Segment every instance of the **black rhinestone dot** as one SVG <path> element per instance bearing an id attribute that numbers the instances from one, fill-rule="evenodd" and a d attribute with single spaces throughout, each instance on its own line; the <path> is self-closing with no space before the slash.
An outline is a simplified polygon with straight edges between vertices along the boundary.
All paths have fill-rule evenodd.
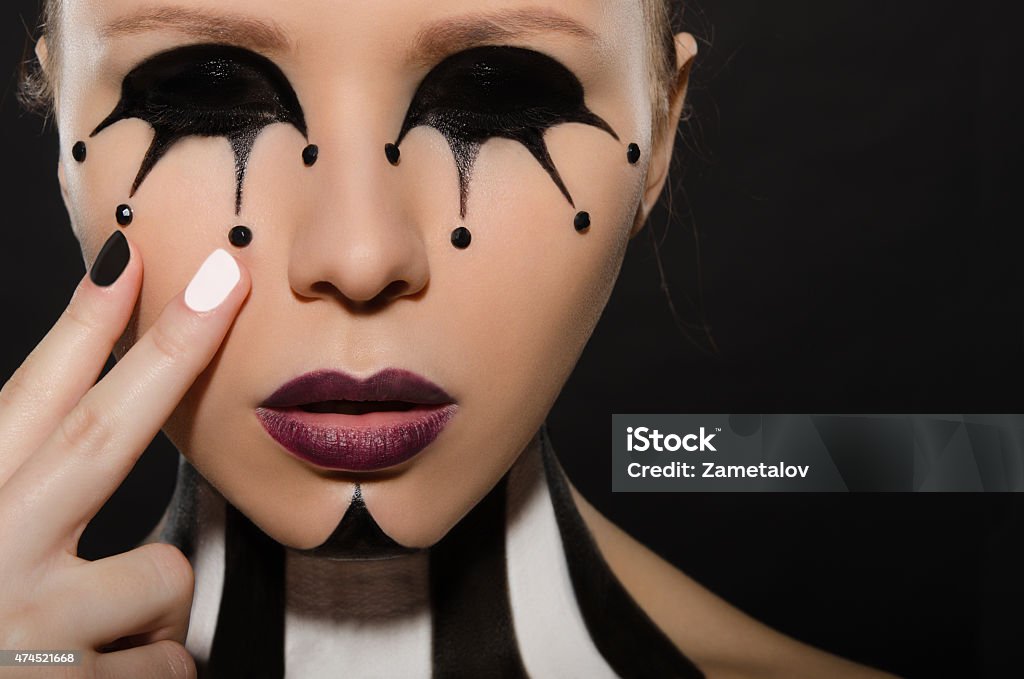
<path id="1" fill-rule="evenodd" d="M 123 227 L 132 223 L 133 219 L 133 211 L 131 207 L 125 203 L 116 207 L 115 217 L 118 224 Z"/>
<path id="2" fill-rule="evenodd" d="M 463 249 L 469 246 L 472 238 L 469 230 L 465 227 L 458 227 L 451 233 L 451 242 L 456 248 Z"/>
<path id="3" fill-rule="evenodd" d="M 315 164 L 318 158 L 318 146 L 314 144 L 311 144 L 303 149 L 302 156 L 305 166 L 311 166 Z"/>
<path id="4" fill-rule="evenodd" d="M 247 227 L 242 225 L 239 225 L 232 228 L 229 233 L 229 240 L 231 244 L 237 247 L 246 247 L 251 243 L 253 235 L 251 230 Z"/>
<path id="5" fill-rule="evenodd" d="M 630 164 L 636 164 L 639 160 L 641 156 L 641 151 L 639 146 L 635 143 L 629 143 L 627 150 L 627 158 Z"/>
<path id="6" fill-rule="evenodd" d="M 87 154 L 87 148 L 85 142 L 79 141 L 72 146 L 72 155 L 75 160 L 80 163 L 85 161 Z"/>
<path id="7" fill-rule="evenodd" d="M 577 231 L 583 231 L 589 228 L 590 224 L 590 217 L 588 213 L 584 211 L 580 211 L 575 217 L 574 222 L 574 226 Z"/>
<path id="8" fill-rule="evenodd" d="M 390 164 L 397 165 L 400 158 L 400 150 L 394 143 L 389 143 L 385 145 L 385 154 Z"/>

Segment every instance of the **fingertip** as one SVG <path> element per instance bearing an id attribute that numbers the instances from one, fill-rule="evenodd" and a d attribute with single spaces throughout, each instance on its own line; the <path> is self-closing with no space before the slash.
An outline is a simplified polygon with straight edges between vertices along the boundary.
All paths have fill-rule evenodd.
<path id="1" fill-rule="evenodd" d="M 132 256 L 131 246 L 124 234 L 119 231 L 115 231 L 108 238 L 99 251 L 89 270 L 89 278 L 97 287 L 109 287 L 117 281 L 128 266 Z"/>
<path id="2" fill-rule="evenodd" d="M 78 306 L 84 303 L 88 306 L 97 304 L 107 308 L 111 300 L 120 300 L 115 306 L 133 305 L 139 289 L 142 275 L 142 255 L 137 249 L 119 230 L 108 237 L 75 290 L 68 306 Z"/>
<path id="3" fill-rule="evenodd" d="M 238 288 L 240 292 L 244 291 L 246 295 L 251 288 L 252 283 L 251 274 L 241 258 L 233 256 L 239 269 L 240 277 Z"/>
<path id="4" fill-rule="evenodd" d="M 231 254 L 234 260 L 238 270 L 238 280 L 234 288 L 228 293 L 228 300 L 236 300 L 239 308 L 247 297 L 251 289 L 252 284 L 252 280 L 250 272 L 243 262 L 241 258 Z"/>
<path id="5" fill-rule="evenodd" d="M 218 248 L 209 255 L 198 269 L 185 290 L 184 299 L 185 305 L 197 314 L 215 310 L 231 299 L 236 299 L 240 302 L 252 283 L 247 270 L 240 260 L 224 249 Z"/>

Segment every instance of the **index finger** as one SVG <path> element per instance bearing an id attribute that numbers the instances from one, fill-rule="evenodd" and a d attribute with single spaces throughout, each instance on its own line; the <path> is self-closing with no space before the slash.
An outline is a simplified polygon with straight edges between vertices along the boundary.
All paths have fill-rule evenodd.
<path id="1" fill-rule="evenodd" d="M 143 276 L 142 258 L 121 231 L 115 231 L 101 248 L 88 274 L 83 277 L 62 315 L 0 390 L 0 486 L 51 433 L 58 423 L 96 382 L 109 355 L 128 322 L 133 310 Z"/>
<path id="2" fill-rule="evenodd" d="M 219 248 L 206 259 L 184 292 L 172 298 L 153 325 L 102 380 L 87 393 L 40 448 L 0 490 L 0 516 L 13 518 L 15 525 L 32 526 L 33 542 L 48 546 L 74 538 L 68 549 L 73 550 L 81 531 L 127 475 L 141 453 L 170 416 L 191 385 L 217 352 L 251 285 L 247 272 L 231 254 Z"/>

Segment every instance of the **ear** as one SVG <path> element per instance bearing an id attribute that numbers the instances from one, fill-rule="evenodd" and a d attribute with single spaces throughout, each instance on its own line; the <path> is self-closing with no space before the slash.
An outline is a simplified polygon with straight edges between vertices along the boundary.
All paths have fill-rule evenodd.
<path id="1" fill-rule="evenodd" d="M 639 233 L 657 202 L 667 179 L 673 153 L 675 138 L 687 92 L 690 70 L 697 51 L 697 43 L 692 35 L 684 32 L 675 35 L 676 57 L 676 86 L 669 107 L 669 113 L 663 129 L 653 131 L 652 137 L 654 145 L 651 150 L 645 185 L 640 203 L 630 235 L 630 239 Z"/>
<path id="2" fill-rule="evenodd" d="M 43 76 L 51 86 L 55 84 L 53 77 L 54 75 L 51 71 L 51 66 L 49 58 L 48 44 L 45 36 L 41 36 L 35 43 L 34 52 Z M 54 107 L 56 107 L 56 92 L 53 92 L 53 97 Z"/>
<path id="3" fill-rule="evenodd" d="M 35 45 L 35 54 L 41 66 L 45 69 L 47 64 L 48 51 L 45 36 L 41 36 L 37 41 Z"/>
<path id="4" fill-rule="evenodd" d="M 51 83 L 53 83 L 53 75 L 50 71 L 49 55 L 46 37 L 42 36 L 37 41 L 34 49 L 35 55 L 44 76 Z M 68 204 L 66 182 L 66 177 L 63 159 L 63 153 L 58 154 L 58 165 L 57 169 L 58 179 L 62 197 L 66 205 Z M 53 90 L 52 94 L 53 100 L 54 112 L 56 115 L 57 97 L 57 93 Z"/>
<path id="5" fill-rule="evenodd" d="M 63 154 L 59 154 L 58 157 L 57 170 L 58 180 L 61 196 L 64 202 L 65 207 L 69 207 L 68 192 L 67 193 L 66 173 L 63 158 Z"/>

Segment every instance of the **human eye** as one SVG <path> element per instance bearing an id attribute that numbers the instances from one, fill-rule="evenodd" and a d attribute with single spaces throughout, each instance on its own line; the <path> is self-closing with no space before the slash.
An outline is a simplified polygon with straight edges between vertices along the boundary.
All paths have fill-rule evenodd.
<path id="1" fill-rule="evenodd" d="M 154 136 L 132 186 L 132 196 L 162 156 L 180 139 L 190 136 L 225 137 L 230 142 L 235 158 L 236 180 L 236 213 L 240 211 L 243 179 L 255 138 L 266 126 L 279 122 L 291 124 L 307 137 L 304 115 L 295 92 L 283 72 L 268 58 L 246 49 L 230 45 L 200 44 L 174 48 L 154 55 L 131 70 L 123 80 L 120 100 L 112 112 L 95 129 L 90 136 L 94 136 L 120 120 L 137 117 L 153 126 Z"/>
<path id="2" fill-rule="evenodd" d="M 395 145 L 399 144 L 410 130 L 421 125 L 433 127 L 444 135 L 454 155 L 460 183 L 460 215 L 465 216 L 469 180 L 480 146 L 491 137 L 508 138 L 522 143 L 546 171 L 571 205 L 573 200 L 551 159 L 544 141 L 544 133 L 553 126 L 563 123 L 576 122 L 598 127 L 617 139 L 617 135 L 605 121 L 586 107 L 583 86 L 573 72 L 554 58 L 533 49 L 511 46 L 486 45 L 464 50 L 446 58 L 431 70 L 417 88 Z"/>

